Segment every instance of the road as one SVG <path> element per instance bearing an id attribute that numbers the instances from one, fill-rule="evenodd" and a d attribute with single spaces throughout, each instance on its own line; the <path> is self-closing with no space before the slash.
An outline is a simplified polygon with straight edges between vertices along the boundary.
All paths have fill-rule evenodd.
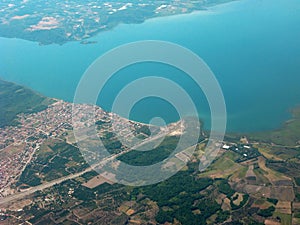
<path id="1" fill-rule="evenodd" d="M 131 148 L 127 150 L 122 152 L 105 158 L 100 162 L 91 166 L 83 171 L 60 178 L 37 186 L 32 187 L 23 191 L 0 199 L 0 205 L 3 205 L 23 198 L 36 192 L 37 191 L 41 191 L 45 189 L 49 188 L 57 184 L 59 184 L 65 181 L 76 178 L 82 175 L 95 169 L 96 167 L 105 165 L 108 162 L 120 156 L 129 152 L 130 151 L 150 142 L 163 137 L 175 131 L 173 130 L 169 130 L 161 132 L 157 135 L 147 139 Z"/>

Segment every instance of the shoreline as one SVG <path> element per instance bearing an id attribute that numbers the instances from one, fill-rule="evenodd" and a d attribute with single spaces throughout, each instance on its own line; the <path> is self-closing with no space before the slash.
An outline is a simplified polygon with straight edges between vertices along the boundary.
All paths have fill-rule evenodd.
<path id="1" fill-rule="evenodd" d="M 214 9 L 218 10 L 223 9 L 234 4 L 237 4 L 242 2 L 245 0 L 228 0 L 227 2 L 217 3 L 210 3 L 212 4 L 205 6 L 201 6 L 204 8 L 200 9 L 192 9 L 191 12 L 185 12 L 166 15 L 157 15 L 159 16 L 154 15 L 153 17 L 146 18 L 141 22 L 135 22 L 129 23 L 119 22 L 111 26 L 107 25 L 106 24 L 107 28 L 98 31 L 94 33 L 91 37 L 78 39 L 79 40 L 67 40 L 60 43 L 61 42 L 52 42 L 50 43 L 37 40 L 32 40 L 20 37 L 10 37 L 0 36 L 0 38 L 11 39 L 15 39 L 27 41 L 36 43 L 40 46 L 57 45 L 61 46 L 70 43 L 76 43 L 82 44 L 82 42 L 94 42 L 92 43 L 98 42 L 92 39 L 95 38 L 104 33 L 112 31 L 116 28 L 123 25 L 134 25 L 143 24 L 149 22 L 157 22 L 157 21 L 162 19 L 167 20 L 177 18 L 199 15 L 203 14 L 203 16 L 216 14 L 217 12 L 213 11 Z"/>
<path id="2" fill-rule="evenodd" d="M 265 130 L 249 131 L 247 132 L 235 131 L 233 132 L 231 131 L 227 132 L 226 130 L 225 136 L 236 136 L 234 137 L 241 136 L 253 136 L 275 132 L 279 132 L 285 129 L 286 129 L 287 125 L 289 124 L 293 124 L 293 122 L 300 120 L 300 103 L 296 105 L 294 106 L 296 107 L 288 108 L 287 110 L 289 117 L 288 119 L 281 121 L 279 126 L 273 129 Z M 40 96 L 53 101 L 50 105 L 55 104 L 53 103 L 61 101 L 72 104 L 74 103 L 70 101 L 66 101 L 62 99 L 50 97 L 46 96 L 39 92 L 25 85 L 12 81 L 8 81 L 2 77 L 0 75 L 0 80 L 22 87 L 31 91 Z M 123 118 L 129 121 L 134 122 L 145 125 L 151 126 L 155 126 L 156 125 L 149 124 L 144 122 L 123 117 L 114 112 L 108 111 L 104 109 L 100 106 L 98 105 L 94 105 L 107 113 L 111 113 Z M 199 116 L 198 118 L 200 122 L 202 131 L 206 134 L 210 132 L 210 130 L 205 128 L 205 123 L 203 118 Z M 172 124 L 177 123 L 183 119 L 184 118 L 182 118 L 177 121 L 169 122 L 171 123 L 166 124 L 166 126 Z M 191 115 L 187 115 L 184 117 L 196 117 L 192 115 Z M 300 142 L 300 137 L 299 140 Z"/>
<path id="3" fill-rule="evenodd" d="M 21 41 L 17 39 L 12 40 L 2 39 L 3 53 L 3 78 L 28 86 L 47 96 L 73 102 L 73 95 L 77 82 L 89 64 L 100 54 L 104 53 L 109 49 L 129 41 L 142 40 L 148 37 L 174 41 L 175 43 L 182 44 L 186 43 L 185 47 L 190 48 L 205 59 L 220 78 L 220 82 L 224 87 L 224 91 L 228 93 L 227 101 L 228 105 L 228 127 L 230 132 L 248 132 L 267 131 L 278 129 L 286 120 L 292 117 L 287 111 L 296 104 L 295 93 L 297 97 L 299 92 L 294 86 L 299 78 L 292 76 L 294 71 L 298 70 L 298 65 L 292 65 L 290 77 L 296 82 L 286 82 L 282 90 L 293 88 L 293 92 L 278 93 L 278 98 L 287 100 L 285 102 L 271 103 L 266 108 L 257 93 L 247 99 L 250 109 L 237 97 L 233 97 L 234 92 L 230 87 L 230 82 L 229 78 L 233 80 L 236 75 L 240 83 L 250 81 L 249 85 L 259 88 L 260 95 L 265 95 L 264 102 L 272 100 L 267 93 L 273 91 L 277 83 L 270 84 L 265 87 L 252 81 L 251 74 L 245 70 L 243 77 L 239 78 L 238 74 L 230 73 L 244 68 L 235 68 L 234 64 L 229 64 L 240 54 L 239 45 L 235 50 L 236 56 L 229 60 L 222 61 L 222 49 L 214 51 L 214 45 L 227 49 L 226 42 L 235 45 L 236 41 L 243 40 L 241 36 L 236 37 L 230 34 L 230 38 L 226 37 L 224 41 L 217 37 L 210 42 L 206 35 L 211 36 L 220 33 L 216 28 L 220 28 L 219 23 L 224 16 L 226 20 L 226 25 L 230 26 L 232 21 L 237 16 L 231 17 L 231 12 L 239 14 L 243 13 L 242 8 L 246 5 L 251 5 L 248 0 L 244 3 L 232 2 L 212 7 L 224 7 L 224 5 L 233 4 L 233 10 L 226 6 L 225 13 L 217 16 L 196 16 L 199 12 L 176 15 L 180 18 L 187 17 L 180 24 L 181 18 L 173 22 L 165 17 L 150 19 L 159 21 L 154 23 L 146 21 L 147 25 L 122 25 L 121 29 L 117 28 L 114 32 L 98 35 L 98 44 L 83 46 L 76 43 L 70 43 L 64 46 L 52 45 L 40 48 L 36 43 Z M 200 117 L 205 119 L 205 128 L 210 129 L 209 123 L 208 110 L 199 112 Z M 261 62 L 267 77 L 276 72 L 268 64 Z M 145 119 L 142 112 L 136 115 L 132 115 L 131 119 L 148 122 L 146 116 Z M 104 102 L 99 102 L 99 106 L 109 111 L 110 107 L 108 102 L 113 102 L 111 99 Z M 184 29 L 177 28 L 177 24 L 187 25 L 190 37 L 183 33 Z M 16 54 L 21 47 L 27 55 L 32 52 L 32 56 L 25 57 Z M 247 97 L 251 93 L 243 88 L 241 97 Z M 235 102 L 243 104 L 243 111 L 239 111 Z M 179 118 L 170 117 L 166 114 L 166 119 L 174 121 Z M 171 32 L 167 35 L 160 35 L 164 29 Z M 279 69 L 286 65 L 291 65 L 284 61 Z M 33 61 L 37 63 L 33 69 L 30 65 Z M 196 24 L 205 25 L 203 30 L 200 26 L 196 28 Z M 158 22 L 167 20 L 160 27 Z M 241 57 L 241 63 L 249 64 Z M 74 69 L 69 61 L 75 62 Z M 260 76 L 259 70 L 257 75 L 253 73 L 253 77 Z M 271 48 L 265 53 L 268 57 L 268 52 L 272 52 Z M 246 59 L 246 55 L 241 51 L 241 55 Z M 204 41 L 197 41 L 194 37 L 199 38 Z M 55 57 L 57 53 L 64 58 Z M 276 80 L 285 79 L 283 75 Z M 136 30 L 138 31 L 137 35 L 131 33 Z M 258 44 L 251 39 L 251 44 Z M 81 59 L 85 54 L 87 59 Z M 38 55 L 45 55 L 44 59 Z M 210 47 L 205 47 L 207 42 Z M 211 28 L 211 21 L 213 26 L 219 25 Z M 196 31 L 191 30 L 194 26 Z M 270 45 L 276 44 L 278 40 Z M 45 78 L 50 81 L 45 82 Z M 264 77 L 261 82 L 265 82 Z M 171 28 L 167 29 L 169 24 Z M 282 81 L 279 85 L 284 84 Z"/>
<path id="4" fill-rule="evenodd" d="M 184 18 L 201 15 L 205 16 L 210 15 L 214 15 L 218 13 L 214 11 L 209 11 L 211 10 L 218 9 L 216 10 L 221 10 L 231 5 L 238 4 L 246 0 L 229 0 L 231 1 L 221 3 L 217 3 L 204 7 L 200 10 L 192 10 L 191 12 L 185 13 L 172 14 L 168 15 L 157 16 L 146 18 L 143 22 L 139 23 L 132 23 L 128 24 L 126 23 L 120 22 L 114 26 L 108 29 L 103 30 L 98 32 L 93 36 L 88 38 L 77 41 L 70 41 L 63 44 L 66 44 L 70 42 L 76 42 L 80 43 L 80 41 L 94 41 L 99 42 L 96 39 L 102 34 L 108 32 L 114 31 L 116 29 L 121 26 L 133 25 L 137 25 L 146 23 L 150 23 L 163 22 L 160 20 L 165 20 L 165 21 Z"/>

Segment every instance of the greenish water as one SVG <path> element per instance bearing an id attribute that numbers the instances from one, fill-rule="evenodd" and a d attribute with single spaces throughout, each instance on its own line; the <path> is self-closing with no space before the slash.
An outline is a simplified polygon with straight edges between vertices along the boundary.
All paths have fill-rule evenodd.
<path id="1" fill-rule="evenodd" d="M 90 40 L 96 40 L 98 44 L 84 45 L 77 43 L 69 43 L 62 46 L 56 45 L 40 46 L 36 43 L 15 39 L 0 38 L 0 76 L 4 79 L 26 85 L 48 96 L 72 101 L 75 89 L 82 75 L 89 65 L 98 57 L 112 48 L 129 42 L 149 39 L 169 41 L 182 45 L 197 53 L 210 67 L 218 79 L 224 93 L 228 114 L 228 131 L 253 131 L 273 129 L 278 126 L 289 117 L 288 110 L 300 104 L 300 2 L 296 0 L 245 0 L 214 7 L 204 12 L 161 18 L 151 19 L 142 24 L 120 25 L 116 28 L 108 32 L 102 33 Z M 209 125 L 209 109 L 201 90 L 180 71 L 163 65 L 147 63 L 127 68 L 114 76 L 104 89 L 98 103 L 103 108 L 109 110 L 114 98 L 120 89 L 129 82 L 141 77 L 151 75 L 158 75 L 170 78 L 178 83 L 187 90 L 197 105 L 200 117 L 204 119 L 207 128 Z M 177 120 L 178 116 L 173 107 L 160 99 L 148 98 L 138 103 L 132 111 L 131 118 L 143 122 L 147 122 L 154 116 L 163 116 L 168 123 Z"/>

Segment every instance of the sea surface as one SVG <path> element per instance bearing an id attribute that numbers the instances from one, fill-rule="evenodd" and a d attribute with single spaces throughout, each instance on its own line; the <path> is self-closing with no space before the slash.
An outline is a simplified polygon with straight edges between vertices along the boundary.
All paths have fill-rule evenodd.
<path id="1" fill-rule="evenodd" d="M 62 45 L 53 45 L 41 46 L 37 43 L 16 39 L 0 38 L 0 77 L 4 79 L 25 85 L 47 96 L 72 101 L 77 84 L 87 68 L 97 58 L 114 47 L 131 42 L 145 40 L 160 40 L 173 42 L 181 45 L 191 50 L 200 56 L 212 70 L 217 78 L 224 93 L 228 115 L 227 131 L 254 131 L 269 130 L 278 127 L 291 116 L 288 110 L 300 104 L 300 0 L 242 0 L 213 7 L 203 11 L 190 14 L 150 19 L 142 24 L 122 24 L 110 31 L 101 33 L 90 39 L 98 43 L 85 45 L 76 42 L 72 42 Z M 126 68 L 115 75 L 105 87 L 97 104 L 110 111 L 113 100 L 121 89 L 125 85 L 138 78 L 151 75 L 159 75 L 173 80 L 186 89 L 195 103 L 206 128 L 210 126 L 210 113 L 208 105 L 203 94 L 199 88 L 180 71 L 165 65 L 160 65 L 152 63 L 146 63 Z M 148 122 L 153 117 L 163 117 L 167 123 L 178 120 L 178 115 L 172 105 L 161 99 L 155 98 L 146 98 L 138 103 L 132 110 L 130 118 L 142 122 Z"/>

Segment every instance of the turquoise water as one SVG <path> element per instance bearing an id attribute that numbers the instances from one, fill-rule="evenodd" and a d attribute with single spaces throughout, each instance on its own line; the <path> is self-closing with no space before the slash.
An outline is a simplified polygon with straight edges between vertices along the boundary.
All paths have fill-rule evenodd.
<path id="1" fill-rule="evenodd" d="M 87 67 L 99 56 L 112 48 L 129 42 L 149 39 L 171 41 L 189 48 L 200 56 L 210 67 L 216 76 L 223 90 L 226 102 L 228 114 L 228 131 L 250 131 L 274 129 L 290 116 L 287 110 L 300 104 L 300 0 L 245 0 L 214 7 L 205 12 L 198 12 L 193 14 L 151 19 L 142 24 L 120 25 L 111 31 L 99 34 L 91 40 L 97 40 L 98 44 L 84 45 L 75 42 L 66 44 L 62 46 L 56 45 L 40 46 L 36 43 L 15 39 L 0 38 L 0 76 L 5 79 L 23 84 L 48 96 L 72 101 L 77 84 Z M 206 126 L 209 127 L 209 111 L 204 98 L 200 90 L 180 72 L 164 66 L 145 64 L 122 71 L 108 84 L 103 92 L 103 98 L 97 103 L 102 107 L 109 110 L 114 97 L 122 85 L 142 76 L 150 75 L 159 75 L 171 78 L 189 90 L 199 109 L 200 117 L 204 119 Z M 178 118 L 172 107 L 159 99 L 147 99 L 142 101 L 133 109 L 131 118 L 139 121 L 148 122 L 151 116 L 163 115 L 168 123 Z"/>

